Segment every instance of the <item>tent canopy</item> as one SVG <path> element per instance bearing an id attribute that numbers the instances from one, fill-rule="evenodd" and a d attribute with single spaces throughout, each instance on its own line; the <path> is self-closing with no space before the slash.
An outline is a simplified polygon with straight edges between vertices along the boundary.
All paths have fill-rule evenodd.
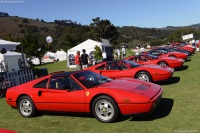
<path id="1" fill-rule="evenodd" d="M 65 51 L 61 50 L 62 51 L 57 51 L 55 54 L 55 59 L 61 61 L 68 59 L 67 58 L 67 53 Z"/>
<path id="2" fill-rule="evenodd" d="M 105 50 L 106 46 L 107 48 L 111 46 L 108 40 L 105 39 L 100 42 L 89 39 L 85 41 L 72 48 L 67 51 L 67 58 L 68 62 L 67 62 L 69 67 L 71 68 L 75 68 L 76 67 L 75 62 L 75 58 L 77 50 L 78 52 L 79 50 L 81 55 L 82 53 L 82 49 L 85 49 L 87 54 L 89 55 L 91 60 L 94 60 L 93 53 L 95 51 L 94 47 L 95 49 L 95 46 L 101 47 L 99 48 L 103 51 L 107 51 Z"/>
<path id="3" fill-rule="evenodd" d="M 17 52 L 12 52 L 8 51 L 4 54 L 0 54 L 0 65 L 2 65 L 2 61 L 4 60 L 8 63 L 7 64 L 8 71 L 12 71 L 14 69 L 16 71 L 20 70 L 20 66 L 18 66 L 22 64 L 18 64 L 22 61 L 22 54 Z M 27 61 L 25 57 L 25 66 L 27 65 Z M 0 68 L 0 72 L 4 72 L 4 70 Z M 25 54 L 24 56 L 26 56 Z"/>
<path id="4" fill-rule="evenodd" d="M 106 43 L 106 44 L 96 41 L 89 39 L 87 40 L 72 48 L 67 51 L 79 51 L 77 50 L 81 51 L 83 49 L 95 49 L 93 48 L 97 45 L 98 46 L 110 46 L 110 45 Z"/>
<path id="5" fill-rule="evenodd" d="M 13 42 L 0 39 L 0 49 L 1 51 L 3 47 L 4 48 L 8 51 L 12 51 L 15 50 L 16 46 L 20 44 L 19 42 Z"/>

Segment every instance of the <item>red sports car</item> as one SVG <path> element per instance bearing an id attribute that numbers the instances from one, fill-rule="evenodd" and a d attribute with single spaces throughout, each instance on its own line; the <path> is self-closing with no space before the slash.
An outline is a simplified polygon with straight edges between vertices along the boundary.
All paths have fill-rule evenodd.
<path id="1" fill-rule="evenodd" d="M 164 50 L 154 49 L 146 52 L 144 52 L 144 54 L 148 54 L 147 53 L 159 56 L 166 57 L 174 57 L 179 58 L 185 60 L 187 59 L 188 55 L 184 53 L 178 52 L 169 52 Z"/>
<path id="2" fill-rule="evenodd" d="M 132 56 L 134 55 L 125 58 L 123 59 L 133 61 L 139 64 L 146 65 L 156 65 L 167 66 L 173 68 L 179 68 L 183 66 L 184 62 L 184 60 L 179 58 L 162 57 L 161 57 L 149 54 L 141 54 L 137 56 Z"/>
<path id="3" fill-rule="evenodd" d="M 186 45 L 181 47 L 183 48 L 181 49 L 187 50 L 193 53 L 194 53 L 195 49 L 196 48 L 190 45 Z"/>
<path id="4" fill-rule="evenodd" d="M 163 88 L 159 85 L 130 78 L 123 78 L 114 80 L 88 70 L 81 70 L 83 71 L 67 72 L 62 72 L 51 74 L 47 76 L 39 78 L 30 82 L 17 86 L 8 89 L 6 96 L 6 100 L 8 104 L 12 107 L 18 108 L 20 114 L 24 117 L 31 117 L 35 115 L 36 111 L 52 111 L 73 112 L 77 112 L 92 113 L 99 121 L 104 122 L 112 122 L 116 121 L 119 116 L 124 115 L 128 115 L 146 113 L 152 112 L 158 104 L 162 96 Z"/>
<path id="5" fill-rule="evenodd" d="M 17 133 L 19 132 L 15 131 L 7 129 L 0 128 L 0 133 Z"/>
<path id="6" fill-rule="evenodd" d="M 173 75 L 174 69 L 166 66 L 154 65 L 141 65 L 131 61 L 125 60 L 116 61 L 118 60 L 114 61 L 109 61 L 100 63 L 90 67 L 86 69 L 88 69 L 100 74 L 114 79 L 123 77 L 134 78 L 145 81 L 154 82 L 165 80 L 167 80 Z"/>

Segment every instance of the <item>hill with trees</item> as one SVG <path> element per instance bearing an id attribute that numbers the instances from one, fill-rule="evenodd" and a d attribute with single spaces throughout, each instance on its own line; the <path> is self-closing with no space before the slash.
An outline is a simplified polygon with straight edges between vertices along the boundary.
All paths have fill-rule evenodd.
<path id="1" fill-rule="evenodd" d="M 24 52 L 29 56 L 41 56 L 45 51 L 49 50 L 49 46 L 45 40 L 47 36 L 52 36 L 53 40 L 51 46 L 54 51 L 61 49 L 67 51 L 67 50 L 88 39 L 92 39 L 97 41 L 101 41 L 101 38 L 105 39 L 109 39 L 113 47 L 117 47 L 124 43 L 128 44 L 128 46 L 133 48 L 137 45 L 146 45 L 147 43 L 151 45 L 158 45 L 165 44 L 169 41 L 170 43 L 172 40 L 177 41 L 182 41 L 181 36 L 187 34 L 194 33 L 196 38 L 200 38 L 200 33 L 199 24 L 189 26 L 181 27 L 175 27 L 169 26 L 162 28 L 143 28 L 131 26 L 116 27 L 108 20 L 102 20 L 98 17 L 93 19 L 92 20 L 91 24 L 87 25 L 81 25 L 80 23 L 74 22 L 71 20 L 54 20 L 54 22 L 45 22 L 42 18 L 40 21 L 37 17 L 34 21 L 34 19 L 24 18 L 16 16 L 10 16 L 6 13 L 0 12 L 0 38 L 3 39 L 13 41 L 17 41 L 22 43 L 24 47 Z M 37 49 L 43 49 L 40 51 Z"/>

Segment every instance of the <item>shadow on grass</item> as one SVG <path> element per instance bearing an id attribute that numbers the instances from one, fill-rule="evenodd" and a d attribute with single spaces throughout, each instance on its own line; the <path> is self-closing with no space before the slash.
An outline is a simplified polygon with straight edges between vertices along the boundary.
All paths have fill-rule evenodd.
<path id="1" fill-rule="evenodd" d="M 57 116 L 70 117 L 85 118 L 91 118 L 94 119 L 92 118 L 96 119 L 95 118 L 92 114 L 88 113 L 81 113 L 67 112 L 62 112 L 48 111 L 41 111 L 36 113 L 38 114 L 34 117 L 39 117 L 47 115 L 48 116 Z"/>
<path id="2" fill-rule="evenodd" d="M 175 71 L 182 71 L 188 69 L 189 66 L 185 65 L 180 68 L 175 69 Z"/>
<path id="3" fill-rule="evenodd" d="M 180 81 L 180 77 L 171 77 L 169 80 L 165 81 L 156 82 L 156 84 L 162 85 L 166 85 L 175 84 L 179 82 Z"/>
<path id="4" fill-rule="evenodd" d="M 174 100 L 173 99 L 163 98 L 162 98 L 159 104 L 152 114 L 145 116 L 146 115 L 141 116 L 143 115 L 134 116 L 129 120 L 132 121 L 152 121 L 156 119 L 160 119 L 165 117 L 169 115 L 172 109 L 174 102 Z"/>
<path id="5" fill-rule="evenodd" d="M 191 59 L 186 59 L 185 62 L 187 62 L 191 61 Z"/>

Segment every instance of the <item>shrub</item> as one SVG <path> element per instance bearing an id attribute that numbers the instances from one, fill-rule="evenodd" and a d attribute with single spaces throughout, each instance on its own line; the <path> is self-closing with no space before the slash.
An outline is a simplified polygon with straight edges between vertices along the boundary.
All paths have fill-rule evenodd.
<path id="1" fill-rule="evenodd" d="M 102 60 L 102 52 L 99 46 L 96 45 L 94 49 L 95 49 L 94 55 L 94 59 L 97 60 Z"/>

